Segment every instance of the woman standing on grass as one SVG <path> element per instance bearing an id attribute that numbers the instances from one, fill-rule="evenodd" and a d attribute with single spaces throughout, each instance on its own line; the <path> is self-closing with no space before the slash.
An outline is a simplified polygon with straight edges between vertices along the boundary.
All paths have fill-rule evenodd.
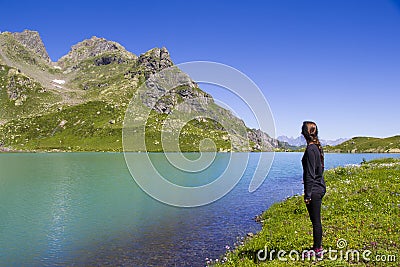
<path id="1" fill-rule="evenodd" d="M 313 227 L 313 250 L 316 257 L 322 257 L 323 250 L 322 245 L 322 235 L 321 212 L 322 199 L 325 194 L 326 190 L 325 182 L 323 177 L 324 167 L 324 155 L 322 146 L 318 138 L 318 131 L 317 126 L 314 122 L 308 121 L 304 121 L 302 127 L 302 133 L 307 143 L 307 147 L 302 158 L 304 190 L 304 199 Z"/>

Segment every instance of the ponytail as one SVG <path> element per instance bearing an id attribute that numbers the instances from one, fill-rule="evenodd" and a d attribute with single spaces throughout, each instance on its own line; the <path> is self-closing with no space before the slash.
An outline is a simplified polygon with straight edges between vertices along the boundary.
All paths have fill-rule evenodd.
<path id="1" fill-rule="evenodd" d="M 324 153 L 323 148 L 319 140 L 318 135 L 318 130 L 317 125 L 313 122 L 309 121 L 305 121 L 304 123 L 303 121 L 302 132 L 302 133 L 307 142 L 308 143 L 312 142 L 313 143 L 317 146 L 320 152 L 320 156 L 322 168 L 324 169 Z"/>
<path id="2" fill-rule="evenodd" d="M 315 139 L 314 137 L 312 142 L 317 145 L 318 148 L 320 152 L 320 156 L 322 168 L 324 169 L 324 153 L 323 148 L 320 142 L 318 137 L 316 135 Z"/>

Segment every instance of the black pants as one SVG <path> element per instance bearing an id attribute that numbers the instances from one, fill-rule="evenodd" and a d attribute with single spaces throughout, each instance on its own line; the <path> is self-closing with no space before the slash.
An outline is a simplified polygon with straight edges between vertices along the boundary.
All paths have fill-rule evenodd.
<path id="1" fill-rule="evenodd" d="M 311 201 L 310 203 L 306 205 L 313 227 L 313 243 L 314 241 L 313 247 L 314 249 L 319 248 L 322 246 L 322 234 L 321 213 L 321 209 L 322 199 L 325 193 L 321 192 L 316 192 L 311 194 Z"/>

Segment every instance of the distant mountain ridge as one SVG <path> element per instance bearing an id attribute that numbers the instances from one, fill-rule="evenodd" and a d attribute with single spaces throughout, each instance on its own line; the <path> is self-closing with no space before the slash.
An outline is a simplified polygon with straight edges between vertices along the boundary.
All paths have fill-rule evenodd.
<path id="1" fill-rule="evenodd" d="M 326 147 L 326 152 L 347 153 L 400 153 L 400 135 L 385 138 L 367 137 L 354 137 L 336 146 Z"/>
<path id="2" fill-rule="evenodd" d="M 122 151 L 121 135 L 125 113 L 132 97 L 140 86 L 160 86 L 153 83 L 151 78 L 158 73 L 174 65 L 166 48 L 154 48 L 138 56 L 128 51 L 118 43 L 94 36 L 71 47 L 70 51 L 56 62 L 51 61 L 38 32 L 26 30 L 21 33 L 0 32 L 0 104 L 2 108 L 0 112 L 0 150 L 32 150 L 91 151 Z M 162 151 L 161 130 L 163 123 L 170 112 L 179 104 L 185 101 L 192 104 L 185 106 L 185 114 L 202 111 L 206 118 L 191 120 L 182 129 L 179 144 L 182 151 L 198 151 L 201 139 L 210 138 L 215 142 L 218 151 L 271 151 L 279 146 L 279 142 L 260 130 L 247 128 L 244 122 L 225 109 L 215 104 L 212 96 L 201 90 L 198 85 L 176 67 L 176 74 L 173 78 L 180 82 L 179 86 L 160 99 L 149 90 L 139 105 L 153 109 L 146 124 L 146 142 L 149 151 Z M 228 135 L 228 130 L 221 126 L 221 122 L 228 126 L 232 134 Z"/>
<path id="3" fill-rule="evenodd" d="M 277 139 L 281 142 L 285 142 L 291 146 L 299 147 L 307 145 L 306 144 L 306 142 L 303 136 L 300 136 L 296 138 L 290 137 L 289 137 L 282 135 L 283 136 L 278 136 Z M 334 146 L 342 143 L 348 140 L 350 138 L 338 138 L 340 139 L 332 140 L 328 140 L 320 139 L 320 141 L 323 146 L 328 146 L 326 145 L 333 146 Z"/>

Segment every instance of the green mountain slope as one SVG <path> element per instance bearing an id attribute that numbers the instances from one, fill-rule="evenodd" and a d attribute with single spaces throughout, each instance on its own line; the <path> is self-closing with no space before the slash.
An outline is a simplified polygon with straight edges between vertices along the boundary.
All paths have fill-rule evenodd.
<path id="1" fill-rule="evenodd" d="M 51 62 L 38 33 L 26 30 L 22 33 L 14 33 L 4 32 L 0 34 L 0 103 L 2 107 L 0 115 L 0 150 L 32 150 L 47 151 L 51 150 L 74 151 L 122 151 L 122 128 L 125 114 L 132 97 L 144 86 L 155 87 L 151 80 L 158 73 L 174 65 L 166 48 L 155 48 L 137 57 L 119 44 L 102 38 L 93 37 L 74 45 L 69 53 L 56 62 Z M 147 89 L 135 116 L 142 117 L 144 110 L 150 108 L 149 118 L 145 122 L 147 151 L 162 151 L 161 132 L 163 125 L 168 122 L 168 116 L 183 103 L 186 109 L 180 115 L 195 114 L 196 118 L 186 122 L 180 130 L 179 139 L 179 148 L 184 151 L 198 151 L 201 139 L 209 138 L 215 142 L 217 151 L 269 151 L 278 146 L 278 142 L 259 130 L 248 129 L 243 121 L 234 116 L 231 112 L 216 105 L 212 97 L 203 91 L 188 76 L 177 69 L 177 76 L 171 78 L 181 81 L 179 85 L 155 103 L 151 102 L 159 96 Z M 248 136 L 251 142 L 245 142 Z"/>
<path id="2" fill-rule="evenodd" d="M 4 65 L 0 64 L 0 121 L 6 121 L 15 118 L 26 117 L 43 112 L 50 112 L 55 110 L 54 104 L 60 101 L 61 97 L 49 90 L 47 90 L 38 82 L 22 73 L 20 70 Z"/>
<path id="3" fill-rule="evenodd" d="M 391 137 L 385 138 L 363 137 L 355 137 L 339 145 L 331 147 L 329 146 L 325 147 L 326 152 L 350 153 L 400 153 L 400 135 Z"/>

